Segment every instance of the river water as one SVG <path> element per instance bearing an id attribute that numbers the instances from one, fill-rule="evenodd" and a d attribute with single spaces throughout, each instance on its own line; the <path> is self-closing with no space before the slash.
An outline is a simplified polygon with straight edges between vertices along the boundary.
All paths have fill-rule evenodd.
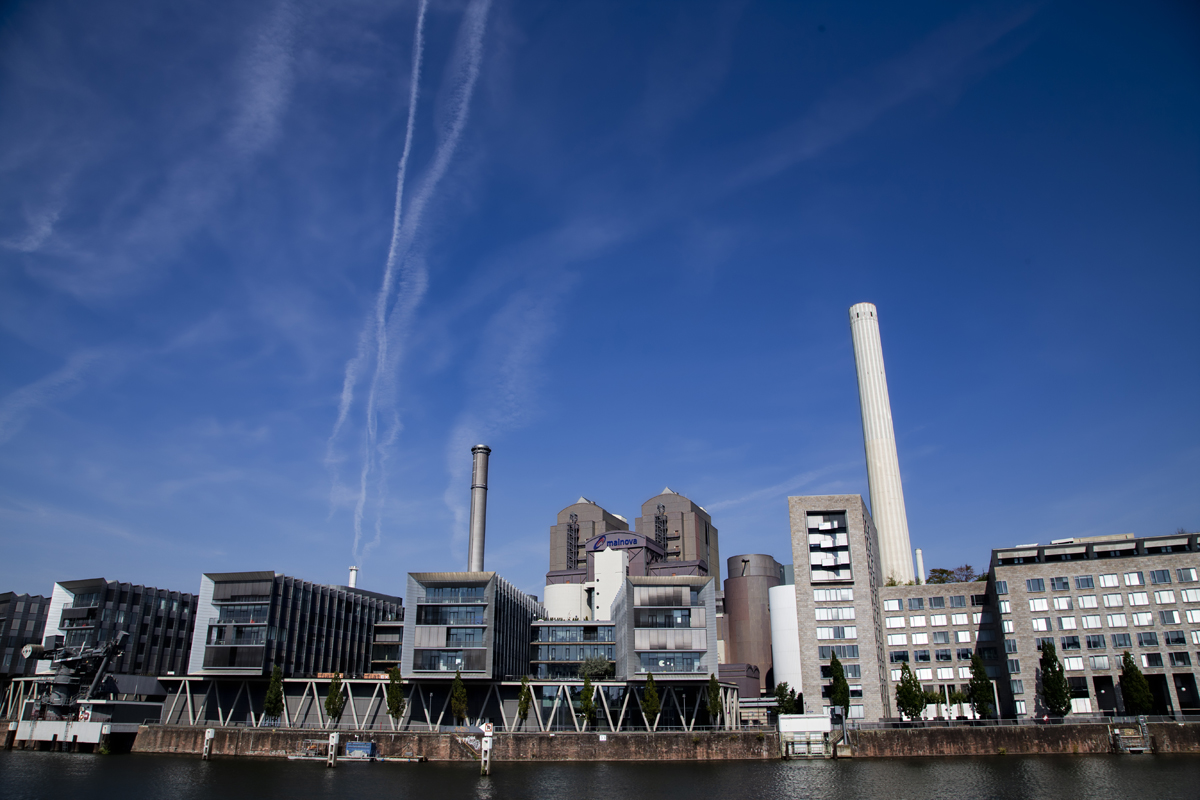
<path id="1" fill-rule="evenodd" d="M 243 800 L 270 798 L 346 798 L 412 800 L 502 799 L 593 800 L 695 800 L 699 798 L 748 798 L 774 800 L 880 798 L 884 800 L 1072 800 L 1179 800 L 1200 798 L 1200 756 L 1102 756 L 941 758 L 819 761 L 645 763 L 495 763 L 492 777 L 482 778 L 471 764 L 345 764 L 331 771 L 321 764 L 250 758 L 203 761 L 194 757 L 150 755 L 95 755 L 13 751 L 0 753 L 0 797 L 4 800 L 133 800 L 137 798 Z"/>

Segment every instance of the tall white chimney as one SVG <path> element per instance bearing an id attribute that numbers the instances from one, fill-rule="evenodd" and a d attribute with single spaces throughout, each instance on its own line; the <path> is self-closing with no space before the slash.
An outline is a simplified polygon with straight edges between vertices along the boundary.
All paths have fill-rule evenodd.
<path id="1" fill-rule="evenodd" d="M 480 572 L 484 570 L 484 557 L 488 464 L 490 448 L 482 443 L 472 448 L 473 463 L 471 493 L 470 524 L 467 572 Z"/>
<path id="2" fill-rule="evenodd" d="M 349 569 L 349 582 L 348 584 L 349 588 L 356 588 L 358 574 L 359 570 L 359 566 L 351 566 Z"/>
<path id="3" fill-rule="evenodd" d="M 922 549 L 918 548 L 915 550 L 917 570 L 916 581 L 917 585 L 922 585 L 926 583 L 925 576 L 925 570 L 923 560 L 923 554 Z"/>
<path id="4" fill-rule="evenodd" d="M 868 475 L 871 512 L 879 537 L 881 559 L 884 576 L 902 584 L 915 581 L 913 562 L 882 350 L 876 306 L 870 303 L 860 303 L 851 307 L 849 312 L 858 379 Z"/>

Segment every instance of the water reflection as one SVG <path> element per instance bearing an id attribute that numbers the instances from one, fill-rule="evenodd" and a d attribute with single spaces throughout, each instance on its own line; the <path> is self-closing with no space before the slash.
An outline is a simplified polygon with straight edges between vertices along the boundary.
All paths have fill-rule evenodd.
<path id="1" fill-rule="evenodd" d="M 1065 800 L 1082 796 L 1094 800 L 1127 800 L 1132 797 L 1190 800 L 1200 794 L 1200 758 L 1192 756 L 1089 756 L 833 761 L 666 763 L 497 763 L 493 777 L 481 779 L 471 764 L 344 764 L 334 771 L 317 764 L 261 759 L 223 759 L 206 762 L 190 757 L 135 755 L 110 757 L 14 751 L 0 754 L 0 796 L 7 800 L 81 798 L 92 800 L 131 800 L 135 798 L 248 800 L 266 797 L 329 798 L 351 796 L 448 800 L 452 798 L 578 800 L 695 800 L 699 798 L 754 798 L 764 800 L 856 800 L 863 798 L 910 800 Z"/>

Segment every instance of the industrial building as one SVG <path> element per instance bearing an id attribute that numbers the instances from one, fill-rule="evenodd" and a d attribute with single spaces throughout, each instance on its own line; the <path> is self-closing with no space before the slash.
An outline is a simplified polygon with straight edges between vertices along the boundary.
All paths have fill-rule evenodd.
<path id="1" fill-rule="evenodd" d="M 749 699 L 772 689 L 774 685 L 770 607 L 770 591 L 773 587 L 792 582 L 790 565 L 781 565 L 772 556 L 761 554 L 748 554 L 729 558 L 727 562 L 727 577 L 724 584 L 724 617 L 726 628 L 723 663 L 731 665 L 753 665 L 758 677 L 758 690 L 753 693 L 743 690 L 739 695 L 744 699 Z"/>
<path id="2" fill-rule="evenodd" d="M 322 585 L 268 571 L 250 572 L 212 573 L 202 574 L 196 614 L 203 622 L 194 629 L 187 674 L 200 677 L 234 676 L 243 678 L 267 675 L 278 665 L 288 677 L 337 672 L 360 676 L 371 671 L 376 622 L 403 623 L 402 599 L 346 586 Z M 392 625 L 387 632 L 394 635 L 398 628 Z M 379 644 L 393 644 L 389 637 Z"/>

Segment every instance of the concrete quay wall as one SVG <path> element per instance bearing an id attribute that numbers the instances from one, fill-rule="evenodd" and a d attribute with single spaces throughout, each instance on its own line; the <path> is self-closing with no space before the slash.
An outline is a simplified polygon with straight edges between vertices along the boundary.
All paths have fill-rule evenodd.
<path id="1" fill-rule="evenodd" d="M 969 756 L 989 755 L 1094 754 L 1113 752 L 1111 729 L 1106 725 L 1064 725 L 1037 726 L 928 728 L 861 730 L 850 733 L 854 757 L 882 757 Z M 1150 723 L 1149 727 L 1154 753 L 1200 753 L 1200 723 Z"/>
<path id="2" fill-rule="evenodd" d="M 605 735 L 605 741 L 600 741 L 600 734 L 494 734 L 492 756 L 495 762 L 526 760 L 537 761 L 743 760 L 766 760 L 779 758 L 780 749 L 778 734 L 749 732 L 664 732 L 651 734 L 626 733 Z M 215 756 L 285 757 L 301 753 L 306 739 L 324 739 L 328 733 L 318 730 L 304 730 L 231 727 L 216 729 L 211 753 Z M 380 756 L 388 757 L 420 756 L 432 761 L 473 761 L 475 757 L 470 749 L 450 734 L 424 733 L 394 733 L 375 731 L 343 731 L 341 741 L 374 741 Z M 205 728 L 186 726 L 141 726 L 132 752 L 200 755 L 203 751 Z"/>

